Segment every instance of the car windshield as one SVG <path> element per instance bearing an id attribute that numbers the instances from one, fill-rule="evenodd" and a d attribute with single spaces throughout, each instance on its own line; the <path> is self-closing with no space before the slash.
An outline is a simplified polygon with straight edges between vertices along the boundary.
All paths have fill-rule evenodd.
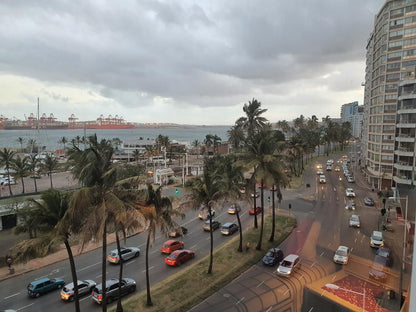
<path id="1" fill-rule="evenodd" d="M 34 287 L 34 285 L 32 284 L 30 284 L 26 287 L 30 290 L 32 290 Z"/>
<path id="2" fill-rule="evenodd" d="M 373 233 L 372 238 L 372 239 L 377 240 L 381 240 L 382 238 L 382 236 L 381 235 L 377 233 Z"/>
<path id="3" fill-rule="evenodd" d="M 265 256 L 268 257 L 273 257 L 274 255 L 272 251 L 268 251 Z"/>
<path id="4" fill-rule="evenodd" d="M 347 257 L 347 252 L 344 250 L 337 250 L 336 255 L 345 257 L 346 255 Z"/>
<path id="5" fill-rule="evenodd" d="M 169 257 L 169 258 L 174 259 L 176 259 L 178 255 L 176 254 L 171 254 Z"/>
<path id="6" fill-rule="evenodd" d="M 352 216 L 351 219 L 351 221 L 358 221 L 358 217 Z"/>
<path id="7" fill-rule="evenodd" d="M 111 257 L 115 257 L 119 255 L 117 254 L 119 253 L 112 251 L 110 254 Z"/>
<path id="8" fill-rule="evenodd" d="M 170 246 L 167 244 L 163 244 L 164 249 L 165 248 L 168 248 Z"/>
<path id="9" fill-rule="evenodd" d="M 284 260 L 281 264 L 281 266 L 290 268 L 291 266 L 292 268 L 293 263 L 290 261 Z"/>
<path id="10" fill-rule="evenodd" d="M 380 256 L 376 256 L 374 260 L 375 263 L 380 264 L 378 265 L 386 266 L 386 258 Z"/>

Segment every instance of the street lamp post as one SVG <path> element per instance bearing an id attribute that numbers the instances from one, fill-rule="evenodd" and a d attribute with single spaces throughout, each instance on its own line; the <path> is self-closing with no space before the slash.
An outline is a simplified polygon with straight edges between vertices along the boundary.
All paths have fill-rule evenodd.
<path id="1" fill-rule="evenodd" d="M 363 288 L 363 293 L 358 292 L 348 289 L 337 286 L 339 285 L 331 284 L 326 284 L 325 287 L 336 290 L 342 290 L 346 291 L 363 296 L 363 300 L 362 311 L 365 311 L 365 296 L 366 296 L 365 292 L 365 288 Z"/>

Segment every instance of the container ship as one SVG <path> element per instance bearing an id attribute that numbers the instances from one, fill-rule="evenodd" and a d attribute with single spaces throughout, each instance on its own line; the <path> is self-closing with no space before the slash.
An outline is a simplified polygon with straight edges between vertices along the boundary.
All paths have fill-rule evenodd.
<path id="1" fill-rule="evenodd" d="M 2 129 L 7 130 L 18 130 L 41 129 L 67 129 L 69 123 L 56 121 L 56 118 L 51 113 L 48 118 L 45 113 L 38 119 L 32 112 L 29 117 L 25 121 L 17 120 L 9 120 L 6 118 L 1 121 Z"/>
<path id="2" fill-rule="evenodd" d="M 76 118 L 73 113 L 69 119 L 69 128 L 75 128 L 80 129 L 78 128 L 95 129 L 130 129 L 135 128 L 135 124 L 125 122 L 125 120 L 117 115 L 114 116 L 110 115 L 108 117 L 104 117 L 102 114 L 97 118 L 95 122 L 94 121 L 80 122 L 76 122 L 77 118 Z"/>

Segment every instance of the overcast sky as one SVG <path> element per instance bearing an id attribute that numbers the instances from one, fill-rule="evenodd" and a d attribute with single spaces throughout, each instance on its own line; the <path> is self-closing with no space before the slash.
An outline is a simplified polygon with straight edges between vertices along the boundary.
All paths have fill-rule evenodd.
<path id="1" fill-rule="evenodd" d="M 124 117 L 129 122 L 166 122 L 187 124 L 232 125 L 243 113 L 242 106 L 255 97 L 268 110 L 265 115 L 272 123 L 282 119 L 291 120 L 302 114 L 307 117 L 314 114 L 320 118 L 326 116 L 339 117 L 341 104 L 356 101 L 363 102 L 366 42 L 372 29 L 375 16 L 385 0 L 276 0 L 154 1 L 148 0 L 98 1 L 1 0 L 0 6 L 0 114 L 10 118 L 23 119 L 31 113 L 36 114 L 36 98 L 40 97 L 40 113 L 52 114 L 65 122 L 72 113 L 81 120 L 95 120 L 100 114 Z"/>

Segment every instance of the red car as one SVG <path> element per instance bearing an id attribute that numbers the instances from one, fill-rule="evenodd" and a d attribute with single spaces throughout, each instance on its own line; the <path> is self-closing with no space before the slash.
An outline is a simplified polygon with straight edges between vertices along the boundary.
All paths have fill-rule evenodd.
<path id="1" fill-rule="evenodd" d="M 169 256 L 165 258 L 165 262 L 167 265 L 174 266 L 179 266 L 184 263 L 193 258 L 194 258 L 195 255 L 193 251 L 187 250 L 179 250 L 172 252 Z"/>
<path id="2" fill-rule="evenodd" d="M 161 252 L 164 253 L 169 254 L 176 250 L 185 248 L 184 247 L 184 243 L 182 241 L 174 240 L 169 240 L 165 242 L 164 242 L 161 248 Z"/>
<path id="3" fill-rule="evenodd" d="M 249 213 L 250 215 L 259 214 L 262 212 L 262 208 L 258 206 L 258 208 L 257 206 L 255 210 L 254 207 L 252 207 L 249 209 Z"/>

